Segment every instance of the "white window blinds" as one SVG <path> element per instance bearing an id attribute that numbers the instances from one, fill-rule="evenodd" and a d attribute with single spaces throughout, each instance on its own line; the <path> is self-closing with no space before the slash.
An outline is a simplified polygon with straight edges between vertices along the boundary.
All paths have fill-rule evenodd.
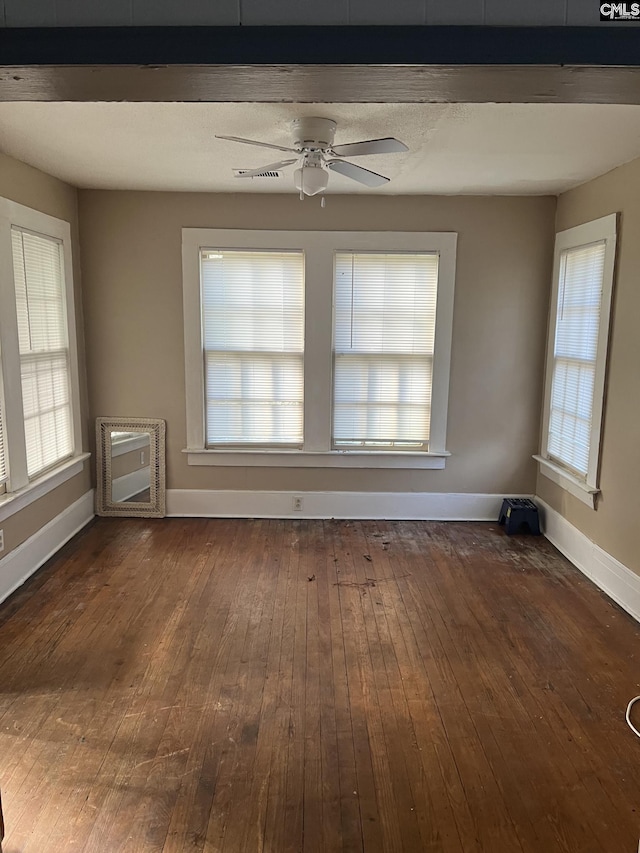
<path id="1" fill-rule="evenodd" d="M 5 449 L 3 416 L 1 400 L 0 401 L 0 486 L 7 481 L 7 469 Z"/>
<path id="2" fill-rule="evenodd" d="M 205 382 L 205 421 L 207 446 L 233 445 L 278 446 L 301 446 L 303 439 L 304 268 L 303 252 L 220 250 L 201 250 L 201 281 Z"/>
<path id="3" fill-rule="evenodd" d="M 25 433 L 28 476 L 32 478 L 73 453 L 72 419 L 70 393 L 70 364 L 66 314 L 62 246 L 58 240 L 19 229 L 12 228 L 12 241 Z"/>
<path id="4" fill-rule="evenodd" d="M 566 250 L 560 256 L 559 279 L 549 419 L 548 455 L 586 478 L 589 466 L 595 380 L 606 244 L 601 242 Z"/>
<path id="5" fill-rule="evenodd" d="M 335 447 L 428 448 L 431 414 L 431 398 L 439 256 L 435 253 L 414 254 L 338 252 L 335 256 L 334 412 L 333 419 L 333 442 Z"/>

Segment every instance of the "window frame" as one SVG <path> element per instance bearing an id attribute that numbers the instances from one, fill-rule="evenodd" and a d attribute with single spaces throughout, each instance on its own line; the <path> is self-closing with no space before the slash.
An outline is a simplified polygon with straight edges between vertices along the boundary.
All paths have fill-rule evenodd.
<path id="1" fill-rule="evenodd" d="M 535 456 L 542 474 L 592 508 L 599 493 L 599 472 L 610 327 L 615 265 L 618 215 L 614 213 L 557 233 L 555 243 L 551 299 L 549 317 L 543 403 L 541 447 L 540 454 Z M 551 400 L 555 355 L 555 342 L 558 312 L 561 261 L 563 252 L 600 242 L 605 242 L 605 249 L 600 317 L 595 365 L 594 389 L 587 475 L 583 477 L 551 456 L 548 449 Z"/>
<path id="2" fill-rule="evenodd" d="M 0 494 L 0 520 L 18 511 L 82 470 L 82 464 L 89 454 L 81 451 L 81 419 L 73 270 L 73 257 L 70 223 L 7 199 L 0 197 L 0 314 L 0 361 L 2 401 L 5 418 L 5 448 L 9 477 L 5 494 Z M 27 470 L 23 404 L 12 244 L 12 228 L 22 229 L 59 241 L 62 245 L 65 297 L 65 315 L 68 339 L 72 427 L 72 455 L 30 479 Z"/>
<path id="3" fill-rule="evenodd" d="M 446 438 L 457 236 L 455 232 L 383 232 L 289 231 L 182 228 L 182 244 L 187 446 L 184 450 L 190 465 L 394 468 L 444 468 L 447 455 Z M 207 449 L 205 442 L 204 372 L 201 305 L 200 250 L 213 249 L 301 250 L 304 255 L 305 270 L 304 385 L 303 445 L 301 449 Z M 382 249 L 389 252 L 436 252 L 440 255 L 432 400 L 431 442 L 429 451 L 391 451 L 332 449 L 334 289 L 334 254 L 339 251 L 365 251 L 378 252 Z"/>

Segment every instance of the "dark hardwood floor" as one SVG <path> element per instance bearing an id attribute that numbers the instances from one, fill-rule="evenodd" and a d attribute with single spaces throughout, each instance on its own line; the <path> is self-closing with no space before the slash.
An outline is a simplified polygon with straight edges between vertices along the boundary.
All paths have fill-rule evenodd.
<path id="1" fill-rule="evenodd" d="M 623 721 L 626 702 L 640 691 L 640 626 L 614 605 L 540 537 L 507 537 L 497 525 L 469 523 L 98 519 L 0 608 L 0 778 L 6 825 L 5 853 L 128 853 L 402 851 L 442 853 L 637 853 L 640 830 L 640 743 Z"/>

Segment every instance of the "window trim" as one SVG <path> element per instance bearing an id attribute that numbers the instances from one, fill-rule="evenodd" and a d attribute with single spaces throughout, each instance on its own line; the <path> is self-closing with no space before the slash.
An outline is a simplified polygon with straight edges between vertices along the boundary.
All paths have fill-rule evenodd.
<path id="1" fill-rule="evenodd" d="M 77 472 L 77 464 L 88 456 L 82 453 L 78 355 L 73 276 L 73 257 L 70 223 L 4 198 L 0 198 L 0 277 L 7 285 L 0 289 L 0 340 L 2 344 L 2 355 L 0 367 L 2 371 L 3 407 L 5 414 L 5 448 L 9 472 L 7 491 L 0 499 L 1 506 L 11 508 L 11 514 L 57 486 L 60 479 L 57 475 L 72 471 Z M 27 471 L 21 376 L 11 232 L 13 228 L 22 229 L 61 241 L 63 252 L 65 299 L 65 316 L 68 334 L 73 448 L 72 455 L 30 480 Z M 36 495 L 29 500 L 26 495 Z"/>
<path id="2" fill-rule="evenodd" d="M 549 318 L 543 406 L 541 453 L 533 457 L 539 464 L 540 473 L 551 480 L 589 506 L 594 507 L 596 497 L 599 493 L 599 471 L 606 376 L 616 249 L 617 222 L 618 214 L 614 213 L 575 227 L 557 233 L 554 254 L 552 289 Z M 549 427 L 559 286 L 560 263 L 562 252 L 601 241 L 605 241 L 605 251 L 600 320 L 598 333 L 588 471 L 586 477 L 582 478 L 548 453 Z"/>
<path id="3" fill-rule="evenodd" d="M 185 340 L 185 377 L 187 432 L 186 452 L 189 465 L 273 465 L 310 467 L 443 468 L 447 456 L 446 439 L 457 236 L 455 232 L 388 232 L 288 231 L 182 228 L 183 297 Z M 205 448 L 204 365 L 202 355 L 202 332 L 199 254 L 205 248 L 303 250 L 305 259 L 304 429 L 304 447 L 299 450 L 246 449 L 223 450 Z M 343 250 L 380 252 L 382 248 L 389 252 L 438 252 L 440 256 L 432 396 L 430 451 L 357 451 L 331 449 L 333 381 L 333 327 L 334 253 Z"/>

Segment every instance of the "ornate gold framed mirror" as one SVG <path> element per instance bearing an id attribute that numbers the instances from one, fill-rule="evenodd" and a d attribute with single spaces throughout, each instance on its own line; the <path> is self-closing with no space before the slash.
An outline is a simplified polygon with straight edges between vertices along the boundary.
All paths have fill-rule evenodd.
<path id="1" fill-rule="evenodd" d="M 163 517 L 165 513 L 165 421 L 160 419 L 124 418 L 109 418 L 103 417 L 96 420 L 97 491 L 96 512 L 101 516 Z"/>

